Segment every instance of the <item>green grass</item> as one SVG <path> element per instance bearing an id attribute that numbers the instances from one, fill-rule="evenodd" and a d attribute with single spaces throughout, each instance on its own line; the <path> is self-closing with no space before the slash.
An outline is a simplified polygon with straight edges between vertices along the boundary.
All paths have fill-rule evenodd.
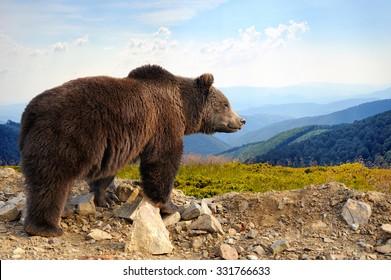
<path id="1" fill-rule="evenodd" d="M 247 165 L 235 162 L 233 163 L 201 165 L 194 164 L 181 166 L 176 179 L 175 187 L 183 191 L 185 194 L 198 197 L 208 197 L 219 194 L 229 192 L 264 192 L 270 190 L 288 190 L 300 188 L 312 184 L 323 184 L 334 181 L 345 183 L 348 187 L 362 191 L 366 191 L 373 190 L 391 193 L 391 170 L 387 169 L 370 169 L 358 163 L 346 164 L 340 166 L 299 168 L 293 168 L 277 166 L 272 166 L 265 164 L 257 164 Z M 122 178 L 139 179 L 138 166 L 128 166 L 116 175 Z"/>

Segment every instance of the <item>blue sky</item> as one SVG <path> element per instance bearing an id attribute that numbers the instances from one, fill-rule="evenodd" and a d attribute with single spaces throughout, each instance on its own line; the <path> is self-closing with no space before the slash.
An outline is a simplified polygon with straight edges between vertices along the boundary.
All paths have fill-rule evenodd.
<path id="1" fill-rule="evenodd" d="M 46 89 L 78 77 L 96 75 L 125 76 L 131 69 L 146 63 L 159 64 L 176 74 L 184 76 L 197 76 L 205 72 L 213 72 L 217 86 L 230 86 L 243 85 L 267 87 L 272 86 L 284 86 L 303 83 L 322 82 L 379 85 L 391 85 L 391 3 L 387 0 L 331 0 L 325 1 L 293 0 L 237 0 L 233 1 L 215 0 L 94 1 L 81 0 L 61 1 L 37 0 L 33 1 L 19 0 L 0 0 L 0 104 L 21 102 L 26 101 Z"/>

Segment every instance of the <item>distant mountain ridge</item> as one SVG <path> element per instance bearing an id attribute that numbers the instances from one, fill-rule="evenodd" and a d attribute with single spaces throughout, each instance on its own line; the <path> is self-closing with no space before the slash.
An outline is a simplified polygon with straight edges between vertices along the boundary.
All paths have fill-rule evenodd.
<path id="1" fill-rule="evenodd" d="M 313 117 L 307 117 L 296 119 L 287 120 L 272 124 L 254 131 L 248 133 L 233 141 L 228 143 L 232 146 L 237 146 L 261 141 L 269 139 L 277 134 L 294 128 L 311 125 L 332 125 L 344 123 L 352 123 L 353 121 L 360 120 L 391 109 L 391 99 L 386 99 L 366 103 L 355 106 L 341 111 L 335 112 L 331 114 Z"/>

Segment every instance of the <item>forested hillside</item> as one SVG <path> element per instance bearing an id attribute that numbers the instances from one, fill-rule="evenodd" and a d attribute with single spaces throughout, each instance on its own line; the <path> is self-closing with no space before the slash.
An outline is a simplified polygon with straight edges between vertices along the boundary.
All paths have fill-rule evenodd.
<path id="1" fill-rule="evenodd" d="M 330 127 L 330 130 L 314 136 L 299 142 L 293 142 L 278 146 L 264 154 L 258 154 L 246 160 L 246 162 L 267 162 L 274 165 L 292 166 L 297 167 L 301 166 L 322 165 L 337 165 L 348 162 L 360 161 L 370 166 L 374 165 L 379 166 L 389 166 L 391 163 L 391 110 L 369 118 L 349 124 L 341 125 Z"/>
<path id="2" fill-rule="evenodd" d="M 0 124 L 0 165 L 14 165 L 19 163 L 20 157 L 19 152 L 17 146 L 20 123 L 9 121 L 5 124 Z"/>

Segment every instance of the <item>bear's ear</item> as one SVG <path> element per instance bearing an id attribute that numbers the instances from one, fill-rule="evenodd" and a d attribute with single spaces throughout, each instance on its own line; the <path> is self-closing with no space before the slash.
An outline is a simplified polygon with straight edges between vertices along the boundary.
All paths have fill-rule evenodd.
<path id="1" fill-rule="evenodd" d="M 197 82 L 200 86 L 210 88 L 214 81 L 214 78 L 212 74 L 206 73 L 197 78 Z"/>

